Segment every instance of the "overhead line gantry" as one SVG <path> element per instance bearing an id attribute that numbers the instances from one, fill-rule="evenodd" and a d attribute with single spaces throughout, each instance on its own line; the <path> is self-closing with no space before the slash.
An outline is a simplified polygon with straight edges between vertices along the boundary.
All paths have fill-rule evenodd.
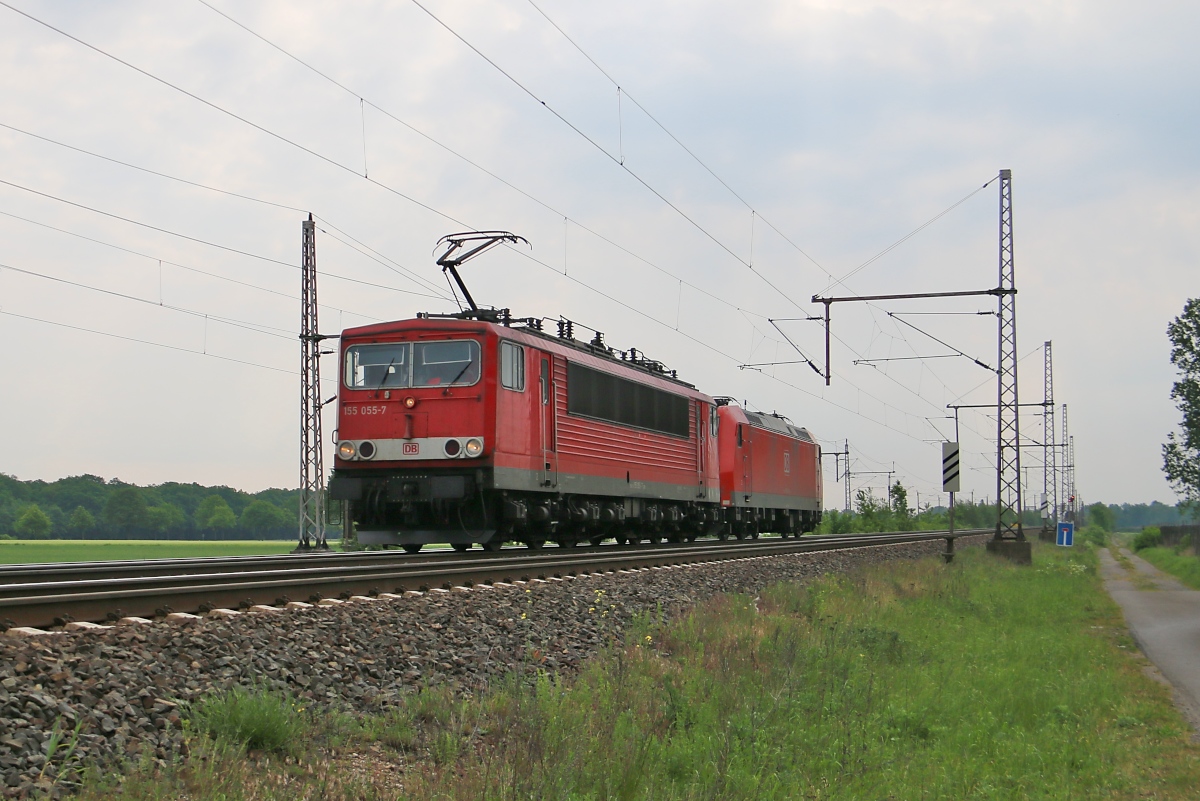
<path id="1" fill-rule="evenodd" d="M 1021 521 L 1022 497 L 1020 455 L 1019 408 L 1017 373 L 1015 264 L 1014 260 L 1011 170 L 1004 169 L 999 171 L 999 279 L 995 288 L 985 290 L 836 297 L 812 296 L 812 302 L 824 304 L 826 366 L 825 371 L 826 386 L 831 382 L 830 336 L 831 328 L 831 307 L 834 303 L 984 296 L 990 295 L 998 298 L 998 366 L 993 370 L 997 375 L 997 441 L 996 474 L 997 521 L 993 538 L 988 544 L 988 550 L 1022 563 L 1030 562 L 1030 546 L 1025 537 Z M 971 359 L 988 370 L 994 369 L 977 359 Z"/>

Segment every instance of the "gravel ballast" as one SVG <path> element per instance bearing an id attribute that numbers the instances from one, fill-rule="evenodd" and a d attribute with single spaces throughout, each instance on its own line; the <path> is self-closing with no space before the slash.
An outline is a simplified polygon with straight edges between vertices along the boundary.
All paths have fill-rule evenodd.
<path id="1" fill-rule="evenodd" d="M 140 623 L 32 636 L 0 636 L 0 793 L 3 797 L 64 796 L 77 783 L 81 767 L 111 767 L 124 760 L 169 759 L 186 749 L 179 724 L 187 701 L 237 684 L 280 689 L 331 709 L 368 713 L 378 711 L 422 686 L 445 684 L 469 693 L 531 661 L 551 673 L 571 672 L 606 645 L 620 639 L 634 615 L 647 611 L 674 616 L 717 593 L 754 592 L 779 581 L 801 581 L 824 574 L 902 558 L 916 558 L 941 552 L 945 543 L 938 541 L 766 557 L 470 588 L 332 605 Z M 960 538 L 959 546 L 983 543 L 982 536 Z"/>

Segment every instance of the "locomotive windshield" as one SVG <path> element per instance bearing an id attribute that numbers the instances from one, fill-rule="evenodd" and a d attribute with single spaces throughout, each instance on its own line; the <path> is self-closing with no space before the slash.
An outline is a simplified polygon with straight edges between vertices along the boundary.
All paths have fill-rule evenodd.
<path id="1" fill-rule="evenodd" d="M 436 342 L 394 343 L 353 346 L 346 350 L 344 381 L 347 387 L 357 389 L 387 389 L 394 388 L 472 385 L 480 379 L 480 346 L 475 340 L 453 340 Z"/>
<path id="2" fill-rule="evenodd" d="M 413 343 L 413 386 L 470 385 L 478 381 L 480 370 L 480 349 L 478 343 L 473 340 L 456 340 L 439 342 Z"/>
<path id="3" fill-rule="evenodd" d="M 406 343 L 349 347 L 346 354 L 345 382 L 348 387 L 372 389 L 383 388 L 401 388 L 409 386 L 409 355 L 410 345 Z"/>

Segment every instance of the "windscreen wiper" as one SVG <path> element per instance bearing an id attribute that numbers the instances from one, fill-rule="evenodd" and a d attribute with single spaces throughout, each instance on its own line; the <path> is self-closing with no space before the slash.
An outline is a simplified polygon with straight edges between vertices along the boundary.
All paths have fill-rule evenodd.
<path id="1" fill-rule="evenodd" d="M 451 382 L 447 385 L 442 393 L 448 395 L 450 389 L 465 373 L 474 363 L 473 360 L 469 360 Z"/>
<path id="2" fill-rule="evenodd" d="M 395 363 L 397 357 L 393 356 L 391 360 L 386 367 L 380 382 L 378 386 L 375 389 L 376 392 L 383 388 L 387 381 L 391 369 Z"/>

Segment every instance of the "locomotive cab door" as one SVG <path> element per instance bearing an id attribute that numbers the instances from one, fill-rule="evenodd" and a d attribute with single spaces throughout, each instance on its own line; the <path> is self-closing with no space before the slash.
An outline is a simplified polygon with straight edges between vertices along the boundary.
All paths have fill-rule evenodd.
<path id="1" fill-rule="evenodd" d="M 542 483 L 543 487 L 555 487 L 557 483 L 556 425 L 557 392 L 551 367 L 550 354 L 538 353 L 539 371 L 538 387 L 540 394 L 540 443 Z"/>

